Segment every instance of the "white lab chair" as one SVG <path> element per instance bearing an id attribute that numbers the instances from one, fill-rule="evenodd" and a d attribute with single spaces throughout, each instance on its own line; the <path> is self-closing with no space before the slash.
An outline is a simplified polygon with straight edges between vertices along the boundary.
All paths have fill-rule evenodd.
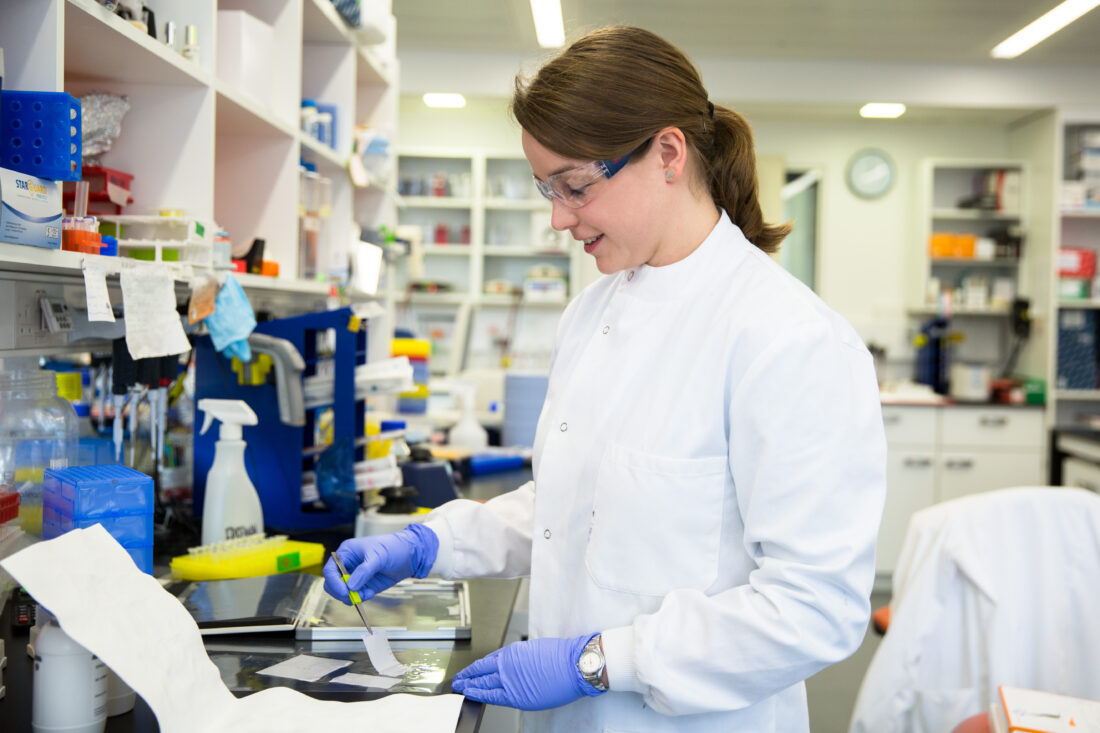
<path id="1" fill-rule="evenodd" d="M 1086 490 L 1058 487 L 1004 489 L 965 497 L 925 509 L 912 516 L 895 573 L 890 624 L 861 684 L 850 728 L 851 733 L 946 733 L 969 717 L 989 710 L 999 685 L 1021 686 L 1100 700 L 1100 496 Z"/>

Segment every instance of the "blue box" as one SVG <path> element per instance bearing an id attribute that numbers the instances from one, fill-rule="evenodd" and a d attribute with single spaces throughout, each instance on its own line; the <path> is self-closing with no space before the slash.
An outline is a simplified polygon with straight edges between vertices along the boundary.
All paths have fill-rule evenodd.
<path id="1" fill-rule="evenodd" d="M 140 546 L 151 546 L 153 542 L 153 513 L 76 519 L 59 513 L 54 506 L 45 505 L 43 509 L 43 526 L 42 533 L 43 539 L 51 539 L 74 529 L 84 529 L 100 523 L 123 547 Z"/>
<path id="2" fill-rule="evenodd" d="M 1091 390 L 1097 388 L 1100 372 L 1098 368 L 1097 351 L 1096 311 L 1065 308 L 1059 312 L 1058 319 L 1057 350 L 1057 389 L 1078 389 Z"/>
<path id="3" fill-rule="evenodd" d="M 148 546 L 134 547 L 123 547 L 134 561 L 138 569 L 152 576 L 153 570 L 153 545 Z"/>
<path id="4" fill-rule="evenodd" d="M 112 438 L 79 437 L 78 441 L 76 466 L 84 466 L 118 464 L 115 456 Z"/>
<path id="5" fill-rule="evenodd" d="M 153 481 L 151 477 L 122 465 L 73 466 L 61 469 L 48 469 L 44 472 L 43 505 L 54 509 L 58 515 L 76 519 L 91 519 L 121 515 L 150 514 L 154 511 Z"/>
<path id="6" fill-rule="evenodd" d="M 64 92 L 14 91 L 0 91 L 0 166 L 29 175 L 59 181 L 81 181 L 82 125 L 80 100 Z"/>

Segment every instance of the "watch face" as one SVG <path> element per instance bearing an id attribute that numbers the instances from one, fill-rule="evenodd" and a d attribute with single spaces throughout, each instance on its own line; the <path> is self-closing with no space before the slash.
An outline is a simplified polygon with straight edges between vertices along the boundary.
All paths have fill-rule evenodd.
<path id="1" fill-rule="evenodd" d="M 848 166 L 846 179 L 849 187 L 854 194 L 863 198 L 872 199 L 877 198 L 888 192 L 894 182 L 894 169 L 892 161 L 887 154 L 881 151 L 872 149 L 866 149 L 858 152 L 853 156 Z"/>
<path id="2" fill-rule="evenodd" d="M 583 653 L 578 661 L 578 666 L 582 673 L 586 675 L 593 675 L 598 671 L 602 665 L 602 658 L 597 652 L 591 651 L 587 651 Z"/>

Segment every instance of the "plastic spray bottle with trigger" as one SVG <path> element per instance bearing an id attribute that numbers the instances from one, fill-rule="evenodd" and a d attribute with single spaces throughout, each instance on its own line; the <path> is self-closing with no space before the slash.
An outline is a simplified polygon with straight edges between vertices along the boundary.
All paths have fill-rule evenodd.
<path id="1" fill-rule="evenodd" d="M 200 399 L 197 408 L 205 414 L 203 426 L 199 434 L 205 433 L 214 418 L 221 422 L 219 438 L 216 444 L 214 461 L 207 475 L 202 524 L 202 541 L 204 545 L 256 534 L 263 535 L 264 531 L 262 508 L 255 488 L 248 476 L 244 462 L 245 442 L 242 438 L 242 425 L 257 425 L 257 416 L 245 402 L 240 400 Z"/>

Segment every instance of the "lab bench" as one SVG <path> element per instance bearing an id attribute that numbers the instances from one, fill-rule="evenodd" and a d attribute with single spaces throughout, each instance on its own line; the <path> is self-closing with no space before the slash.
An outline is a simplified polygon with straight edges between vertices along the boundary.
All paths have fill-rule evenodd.
<path id="1" fill-rule="evenodd" d="M 515 580 L 472 579 L 468 581 L 471 616 L 471 639 L 448 642 L 445 678 L 438 691 L 449 691 L 451 678 L 459 671 L 502 645 L 521 581 Z M 31 731 L 33 660 L 24 653 L 28 635 L 22 632 L 11 633 L 11 603 L 7 603 L 0 615 L 0 636 L 5 642 L 8 664 L 2 675 L 7 695 L 0 700 L 0 731 Z M 286 657 L 310 651 L 309 643 L 289 638 L 262 638 L 254 636 L 232 638 L 233 645 L 240 651 L 226 651 L 229 637 L 217 636 L 204 638 L 210 652 L 216 645 L 220 656 L 232 653 L 250 655 L 261 649 L 270 654 L 284 648 Z M 530 479 L 530 471 L 526 469 L 494 475 L 476 480 L 461 492 L 464 498 L 484 500 L 517 487 Z M 139 696 L 134 709 L 126 714 L 108 718 L 106 733 L 151 733 L 160 730 L 155 716 Z M 316 684 L 305 685 L 277 678 L 263 678 L 277 684 L 294 687 L 320 699 L 351 701 L 376 699 L 387 694 L 335 685 L 330 689 L 319 689 Z M 486 706 L 467 699 L 462 706 L 455 733 L 473 733 L 479 729 Z M 330 550 L 351 532 L 350 525 L 345 533 L 331 532 L 322 538 L 310 537 L 314 542 L 323 539 Z M 424 649 L 440 649 L 440 641 L 425 641 Z M 414 648 L 415 642 L 406 642 L 394 648 Z M 324 651 L 312 652 L 324 656 Z M 239 696 L 248 693 L 234 691 Z"/>

